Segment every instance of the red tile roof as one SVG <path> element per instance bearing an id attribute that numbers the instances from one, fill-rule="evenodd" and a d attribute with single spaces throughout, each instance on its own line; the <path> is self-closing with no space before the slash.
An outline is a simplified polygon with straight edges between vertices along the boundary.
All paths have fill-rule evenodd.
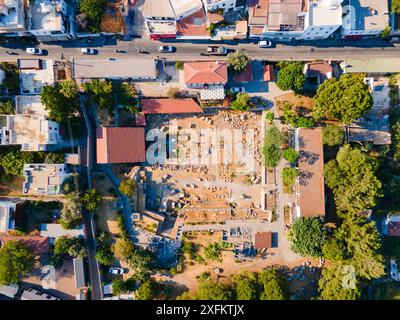
<path id="1" fill-rule="evenodd" d="M 203 113 L 203 110 L 193 99 L 190 98 L 186 99 L 145 99 L 141 100 L 141 106 L 143 114 L 170 114 L 199 113 Z"/>
<path id="2" fill-rule="evenodd" d="M 227 83 L 228 77 L 227 69 L 227 65 L 226 61 L 209 61 L 205 62 L 200 62 L 184 63 L 184 82 L 187 84 L 200 84 Z"/>
<path id="3" fill-rule="evenodd" d="M 272 246 L 272 232 L 257 232 L 255 235 L 255 243 L 254 248 L 256 249 L 260 249 L 271 248 Z"/>
<path id="4" fill-rule="evenodd" d="M 182 19 L 177 22 L 177 35 L 184 36 L 208 36 L 209 32 L 207 30 L 206 22 L 206 18 L 203 8 L 192 15 Z"/>
<path id="5" fill-rule="evenodd" d="M 145 139 L 144 128 L 124 127 L 102 127 L 97 129 L 97 163 L 125 163 L 144 162 L 146 161 L 145 154 Z"/>
<path id="6" fill-rule="evenodd" d="M 243 82 L 249 82 L 253 81 L 253 75 L 252 64 L 253 63 L 249 62 L 244 71 L 240 73 L 234 75 L 233 80 L 238 83 Z"/>
<path id="7" fill-rule="evenodd" d="M 135 117 L 135 122 L 137 126 L 146 126 L 146 122 L 145 115 L 143 112 L 138 112 Z"/>
<path id="8" fill-rule="evenodd" d="M 223 21 L 224 19 L 223 15 L 219 13 L 213 12 L 215 13 L 211 12 L 208 12 L 208 19 L 209 23 L 217 23 Z"/>
<path id="9" fill-rule="evenodd" d="M 48 239 L 47 237 L 35 236 L 3 236 L 1 237 L 0 238 L 0 244 L 4 244 L 10 241 L 14 241 L 22 243 L 24 245 L 30 249 L 35 253 L 39 255 L 46 254 L 49 250 L 49 244 Z"/>
<path id="10" fill-rule="evenodd" d="M 324 216 L 325 214 L 325 201 L 323 169 L 324 169 L 322 134 L 322 127 L 318 128 L 302 128 L 298 129 L 299 143 L 299 157 L 298 166 L 300 171 L 299 184 L 299 194 L 300 215 L 305 217 Z"/>
<path id="11" fill-rule="evenodd" d="M 268 64 L 264 66 L 264 81 L 274 81 L 274 68 L 272 64 Z"/>

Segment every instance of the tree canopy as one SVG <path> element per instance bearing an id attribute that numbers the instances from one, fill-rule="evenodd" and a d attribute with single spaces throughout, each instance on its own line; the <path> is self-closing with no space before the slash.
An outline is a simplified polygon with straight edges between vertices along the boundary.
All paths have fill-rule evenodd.
<path id="1" fill-rule="evenodd" d="M 11 115 L 15 113 L 15 111 L 13 103 L 11 101 L 7 100 L 8 101 L 0 101 L 0 114 L 4 114 Z"/>
<path id="2" fill-rule="evenodd" d="M 279 162 L 281 158 L 282 153 L 280 147 L 283 141 L 283 136 L 277 127 L 272 125 L 266 129 L 263 148 L 262 153 L 263 153 L 265 165 L 268 167 L 275 167 Z"/>
<path id="3" fill-rule="evenodd" d="M 392 11 L 398 14 L 400 14 L 400 0 L 392 0 Z"/>
<path id="4" fill-rule="evenodd" d="M 113 252 L 116 258 L 120 260 L 127 261 L 128 261 L 131 256 L 133 255 L 134 251 L 134 246 L 132 242 L 129 238 L 118 238 L 113 246 Z"/>
<path id="5" fill-rule="evenodd" d="M 281 175 L 284 186 L 288 189 L 292 187 L 295 183 L 298 176 L 299 176 L 299 172 L 298 169 L 290 167 L 289 167 L 282 169 Z"/>
<path id="6" fill-rule="evenodd" d="M 101 108 L 105 108 L 109 107 L 113 105 L 113 99 L 112 92 L 113 90 L 112 83 L 108 81 L 103 81 L 98 79 L 94 79 L 90 82 L 84 83 L 83 86 L 85 93 L 88 93 L 94 102 Z"/>
<path id="7" fill-rule="evenodd" d="M 78 91 L 74 82 L 69 80 L 64 82 L 57 83 L 53 85 L 47 85 L 42 88 L 41 96 L 41 100 L 49 114 L 52 119 L 59 122 L 66 122 L 71 115 L 79 109 Z"/>
<path id="8" fill-rule="evenodd" d="M 284 150 L 283 150 L 282 154 L 285 159 L 291 163 L 296 163 L 298 159 L 299 155 L 299 153 L 293 148 L 288 148 Z"/>
<path id="9" fill-rule="evenodd" d="M 28 248 L 20 242 L 12 241 L 7 241 L 0 249 L 0 285 L 5 285 L 18 282 L 21 276 L 25 276 L 33 270 L 35 262 L 35 256 L 33 252 Z"/>
<path id="10" fill-rule="evenodd" d="M 331 147 L 342 144 L 344 137 L 344 130 L 340 127 L 335 125 L 329 124 L 327 126 L 323 128 L 323 143 Z"/>
<path id="11" fill-rule="evenodd" d="M 244 273 L 240 274 L 233 275 L 230 280 L 234 288 L 235 296 L 235 300 L 254 300 L 258 299 L 259 293 L 259 286 L 258 282 L 257 275 L 253 273 Z"/>
<path id="12" fill-rule="evenodd" d="M 231 300 L 233 297 L 233 293 L 231 289 L 226 285 L 214 282 L 209 275 L 203 274 L 199 281 L 199 285 L 197 295 L 198 300 Z"/>
<path id="13" fill-rule="evenodd" d="M 101 21 L 107 2 L 107 0 L 81 0 L 79 3 L 79 8 L 80 12 L 84 14 L 89 21 L 89 27 L 90 31 L 96 33 L 100 31 L 100 25 Z"/>
<path id="14" fill-rule="evenodd" d="M 343 74 L 338 81 L 336 78 L 332 78 L 325 81 L 319 87 L 315 96 L 315 107 L 313 113 L 314 117 L 318 119 L 325 118 L 331 120 L 338 120 L 345 124 L 350 124 L 355 120 L 361 117 L 372 108 L 373 100 L 366 84 L 364 84 L 362 76 L 351 74 Z"/>
<path id="15" fill-rule="evenodd" d="M 63 228 L 66 229 L 72 229 L 76 227 L 81 224 L 82 224 L 82 204 L 79 197 L 79 194 L 75 194 L 77 195 L 72 195 L 68 197 L 67 196 L 67 201 L 64 205 L 61 211 L 60 219 L 60 223 Z"/>
<path id="16" fill-rule="evenodd" d="M 84 241 L 82 238 L 74 237 L 70 237 L 65 236 L 57 238 L 54 244 L 54 254 L 59 256 L 74 257 L 74 258 L 78 257 L 82 257 L 86 256 L 86 250 L 84 245 Z"/>
<path id="17" fill-rule="evenodd" d="M 260 272 L 258 276 L 259 282 L 263 287 L 260 297 L 261 300 L 285 300 L 289 299 L 289 288 L 288 284 L 287 279 L 280 269 L 274 268 L 267 268 Z"/>
<path id="18" fill-rule="evenodd" d="M 346 240 L 346 248 L 350 256 L 348 263 L 353 266 L 360 277 L 367 279 L 371 279 L 378 278 L 383 275 L 385 266 L 383 257 L 379 252 L 381 245 L 381 239 L 378 231 L 375 222 L 371 221 L 370 222 L 366 221 L 365 217 L 355 214 L 346 217 L 337 231 L 337 238 Z"/>
<path id="19" fill-rule="evenodd" d="M 323 221 L 318 217 L 312 217 L 308 218 L 304 217 L 299 218 L 295 219 L 288 233 L 288 238 L 291 243 L 291 248 L 294 252 L 299 254 L 305 257 L 318 257 L 322 255 L 322 248 L 327 238 L 327 229 Z"/>
<path id="20" fill-rule="evenodd" d="M 321 277 L 318 283 L 319 285 L 319 290 L 322 300 L 356 300 L 360 298 L 361 293 L 355 282 L 354 284 L 355 288 L 348 286 L 344 285 L 344 278 L 346 275 L 346 270 L 340 265 L 333 265 L 332 267 L 323 269 Z"/>
<path id="21" fill-rule="evenodd" d="M 303 73 L 303 65 L 298 62 L 290 62 L 283 67 L 278 73 L 278 77 L 277 84 L 278 88 L 282 90 L 292 90 L 295 92 L 300 92 L 304 85 L 305 81 L 305 77 Z"/>
<path id="22" fill-rule="evenodd" d="M 232 110 L 241 111 L 248 111 L 251 107 L 251 103 L 250 96 L 247 94 L 249 93 L 238 93 L 235 100 L 231 102 L 231 104 L 230 106 Z"/>
<path id="23" fill-rule="evenodd" d="M 82 202 L 86 209 L 91 212 L 95 212 L 95 211 L 99 210 L 102 201 L 102 197 L 98 192 L 96 189 L 92 188 L 92 189 L 85 191 L 85 192 L 82 197 Z"/>
<path id="24" fill-rule="evenodd" d="M 324 172 L 325 182 L 328 187 L 333 190 L 336 207 L 340 214 L 348 212 L 353 213 L 358 213 L 363 210 L 371 208 L 376 204 L 377 198 L 381 196 L 381 183 L 376 175 L 377 161 L 364 152 L 358 149 L 352 149 L 349 145 L 345 145 L 339 151 L 335 160 L 331 160 L 325 165 Z"/>
<path id="25" fill-rule="evenodd" d="M 227 59 L 228 66 L 232 68 L 235 72 L 239 73 L 245 70 L 249 62 L 250 64 L 250 59 L 246 53 L 242 51 L 238 50 L 239 51 L 232 52 L 228 54 Z"/>
<path id="26" fill-rule="evenodd" d="M 128 196 L 133 196 L 136 186 L 136 182 L 132 179 L 127 179 L 129 180 L 122 181 L 119 187 L 119 190 L 123 195 Z"/>

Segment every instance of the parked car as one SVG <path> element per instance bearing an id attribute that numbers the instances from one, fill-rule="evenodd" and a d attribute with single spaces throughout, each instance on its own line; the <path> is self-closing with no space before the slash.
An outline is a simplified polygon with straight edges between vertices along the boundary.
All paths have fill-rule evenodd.
<path id="1" fill-rule="evenodd" d="M 227 55 L 228 51 L 226 47 L 220 46 L 208 46 L 207 49 L 207 53 L 211 54 L 212 55 Z"/>
<path id="2" fill-rule="evenodd" d="M 26 48 L 26 52 L 27 54 L 36 55 L 42 55 L 43 53 L 42 49 L 38 48 Z"/>
<path id="3" fill-rule="evenodd" d="M 81 48 L 81 53 L 85 55 L 94 55 L 96 53 L 95 49 L 91 48 Z"/>
<path id="4" fill-rule="evenodd" d="M 160 46 L 159 48 L 159 52 L 164 53 L 170 53 L 174 52 L 174 47 L 170 46 Z"/>
<path id="5" fill-rule="evenodd" d="M 109 273 L 115 275 L 120 275 L 124 274 L 124 269 L 122 268 L 116 267 L 112 267 L 109 269 Z"/>
<path id="6" fill-rule="evenodd" d="M 263 40 L 258 42 L 258 47 L 261 48 L 268 48 L 272 47 L 272 42 L 267 40 Z"/>
<path id="7" fill-rule="evenodd" d="M 245 92 L 245 88 L 243 87 L 232 87 L 231 89 L 230 87 L 230 92 L 233 93 L 243 93 Z"/>

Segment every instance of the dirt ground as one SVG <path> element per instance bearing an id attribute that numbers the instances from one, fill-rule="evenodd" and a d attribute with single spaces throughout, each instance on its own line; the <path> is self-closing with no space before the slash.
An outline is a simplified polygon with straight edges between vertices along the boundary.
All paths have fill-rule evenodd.
<path id="1" fill-rule="evenodd" d="M 24 179 L 24 177 L 20 177 L 16 176 L 12 178 L 12 179 L 9 183 L 5 184 L 0 184 L 0 195 L 3 196 L 17 196 L 21 195 Z"/>
<path id="2" fill-rule="evenodd" d="M 314 109 L 315 103 L 313 98 L 307 96 L 299 95 L 295 95 L 297 94 L 290 92 L 292 93 L 288 93 L 275 97 L 275 101 L 276 109 L 279 115 L 281 115 L 281 109 L 284 103 L 287 102 L 291 104 L 293 110 L 298 111 L 302 114 L 301 109 L 304 109 L 304 115 L 305 115 Z"/>
<path id="3" fill-rule="evenodd" d="M 262 141 L 260 137 L 261 114 L 251 113 L 238 113 L 222 111 L 218 111 L 214 113 L 208 113 L 201 116 L 153 117 L 150 122 L 151 128 L 162 128 L 168 127 L 171 132 L 177 131 L 177 137 L 176 142 L 172 142 L 172 152 L 176 152 L 176 157 L 171 157 L 162 165 L 155 165 L 147 169 L 152 180 L 147 182 L 153 190 L 153 201 L 164 202 L 170 201 L 178 205 L 185 217 L 186 222 L 215 222 L 230 219 L 267 218 L 260 209 L 261 199 L 260 191 L 261 175 L 261 156 L 260 152 Z M 252 151 L 253 166 L 243 156 L 236 153 L 237 150 L 229 147 L 229 140 L 224 140 L 230 133 L 236 142 L 244 142 L 244 148 Z M 219 140 L 202 141 L 202 137 L 206 135 L 209 129 L 215 129 L 220 136 Z M 205 153 L 211 156 L 206 162 L 200 160 Z M 192 129 L 196 137 L 188 134 L 184 129 Z M 243 135 L 239 138 L 235 137 L 234 128 Z M 211 150 L 217 150 L 216 154 L 210 154 Z"/>

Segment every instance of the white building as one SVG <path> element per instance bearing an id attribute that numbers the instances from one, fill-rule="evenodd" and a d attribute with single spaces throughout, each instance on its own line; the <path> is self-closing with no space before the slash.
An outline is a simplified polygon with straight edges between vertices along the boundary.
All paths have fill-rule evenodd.
<path id="1" fill-rule="evenodd" d="M 18 59 L 17 61 L 19 72 L 20 84 L 20 88 L 21 94 L 26 94 L 30 95 L 41 94 L 42 88 L 46 85 L 52 85 L 54 82 L 54 67 L 53 60 L 49 59 Z"/>
<path id="2" fill-rule="evenodd" d="M 15 222 L 14 215 L 18 209 L 20 205 L 21 204 L 17 202 L 5 201 L 0 201 L 0 233 L 5 233 L 6 235 L 9 230 L 13 230 L 15 227 Z"/>
<path id="3" fill-rule="evenodd" d="M 21 31 L 23 34 L 26 30 L 26 25 L 24 11 L 24 2 L 21 0 L 0 0 L 0 34 L 7 35 L 18 35 Z"/>
<path id="4" fill-rule="evenodd" d="M 40 41 L 56 41 L 67 40 L 75 36 L 75 8 L 65 0 L 33 0 L 29 1 L 19 0 L 0 0 L 0 32 L 8 36 L 24 36 L 33 35 Z"/>
<path id="5" fill-rule="evenodd" d="M 46 195 L 56 195 L 61 193 L 61 189 L 63 182 L 72 174 L 68 172 L 66 164 L 25 164 L 23 173 L 25 180 L 23 184 L 23 194 Z"/>
<path id="6" fill-rule="evenodd" d="M 207 12 L 208 11 L 224 10 L 224 12 L 235 11 L 242 9 L 245 5 L 245 1 L 243 0 L 203 0 L 204 6 Z"/>
<path id="7" fill-rule="evenodd" d="M 343 7 L 343 14 L 342 37 L 346 39 L 357 39 L 369 37 L 377 37 L 389 24 L 389 11 L 388 0 L 347 0 Z"/>
<path id="8" fill-rule="evenodd" d="M 298 40 L 312 40 L 327 39 L 342 26 L 342 5 L 343 0 L 293 0 L 289 1 L 281 0 L 252 0 L 248 6 L 249 14 L 250 37 L 257 38 L 265 38 L 283 41 Z"/>

